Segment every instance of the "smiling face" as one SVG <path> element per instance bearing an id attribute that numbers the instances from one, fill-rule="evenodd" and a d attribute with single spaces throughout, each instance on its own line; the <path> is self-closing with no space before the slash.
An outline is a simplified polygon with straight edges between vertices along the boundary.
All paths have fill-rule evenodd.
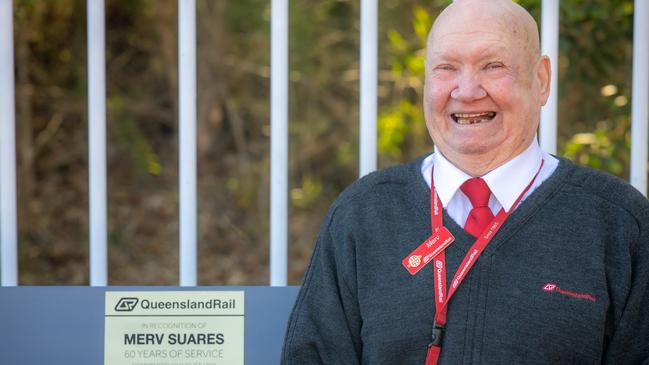
<path id="1" fill-rule="evenodd" d="M 479 176 L 501 165 L 525 150 L 534 137 L 539 121 L 540 109 L 547 99 L 549 91 L 550 66 L 547 57 L 540 57 L 538 50 L 538 35 L 534 21 L 527 13 L 509 1 L 483 1 L 459 0 L 447 8 L 438 18 L 430 34 L 426 64 L 426 75 L 424 91 L 424 111 L 427 127 L 432 138 L 445 157 L 462 169 L 474 176 Z"/>

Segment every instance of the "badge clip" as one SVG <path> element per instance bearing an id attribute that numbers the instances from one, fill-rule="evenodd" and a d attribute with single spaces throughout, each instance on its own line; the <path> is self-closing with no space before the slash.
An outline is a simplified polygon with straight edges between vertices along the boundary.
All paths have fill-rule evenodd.
<path id="1" fill-rule="evenodd" d="M 433 346 L 441 347 L 442 342 L 445 329 L 445 327 L 439 325 L 435 322 L 434 321 L 431 336 L 431 342 L 428 347 Z"/>

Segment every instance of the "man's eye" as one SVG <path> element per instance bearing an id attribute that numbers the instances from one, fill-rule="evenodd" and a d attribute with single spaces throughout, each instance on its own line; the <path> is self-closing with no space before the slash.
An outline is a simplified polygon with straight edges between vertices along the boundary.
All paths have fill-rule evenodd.
<path id="1" fill-rule="evenodd" d="M 454 70 L 454 67 L 452 65 L 446 64 L 442 64 L 435 67 L 435 70 L 444 71 L 450 71 Z"/>
<path id="2" fill-rule="evenodd" d="M 485 67 L 487 69 L 499 69 L 504 67 L 504 65 L 502 63 L 498 62 L 490 62 L 492 63 L 488 63 Z"/>

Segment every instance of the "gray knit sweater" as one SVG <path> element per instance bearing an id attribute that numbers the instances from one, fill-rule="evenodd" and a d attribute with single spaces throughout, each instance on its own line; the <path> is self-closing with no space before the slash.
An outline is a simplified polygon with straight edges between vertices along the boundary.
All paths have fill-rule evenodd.
<path id="1" fill-rule="evenodd" d="M 439 364 L 649 364 L 649 203 L 641 194 L 621 180 L 561 159 L 557 170 L 514 211 L 486 249 L 451 300 Z M 434 313 L 432 264 L 412 277 L 401 264 L 401 260 L 430 235 L 429 188 L 420 174 L 420 160 L 374 173 L 351 185 L 332 206 L 324 222 L 302 287 L 289 321 L 282 357 L 282 364 L 424 364 Z M 446 250 L 449 282 L 474 239 L 445 214 L 444 223 L 457 240 Z"/>

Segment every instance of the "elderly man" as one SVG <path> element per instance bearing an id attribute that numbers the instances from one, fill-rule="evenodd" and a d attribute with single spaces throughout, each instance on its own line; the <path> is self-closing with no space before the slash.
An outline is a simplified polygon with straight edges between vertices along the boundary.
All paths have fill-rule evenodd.
<path id="1" fill-rule="evenodd" d="M 508 0 L 457 0 L 439 15 L 430 33 L 427 52 L 424 108 L 426 123 L 435 145 L 435 153 L 410 163 L 374 173 L 357 181 L 336 200 L 326 217 L 306 276 L 288 325 L 282 360 L 283 364 L 649 364 L 649 204 L 643 196 L 621 180 L 550 155 L 540 149 L 535 139 L 541 108 L 548 98 L 551 72 L 548 58 L 540 55 L 537 25 L 525 10 Z"/>

